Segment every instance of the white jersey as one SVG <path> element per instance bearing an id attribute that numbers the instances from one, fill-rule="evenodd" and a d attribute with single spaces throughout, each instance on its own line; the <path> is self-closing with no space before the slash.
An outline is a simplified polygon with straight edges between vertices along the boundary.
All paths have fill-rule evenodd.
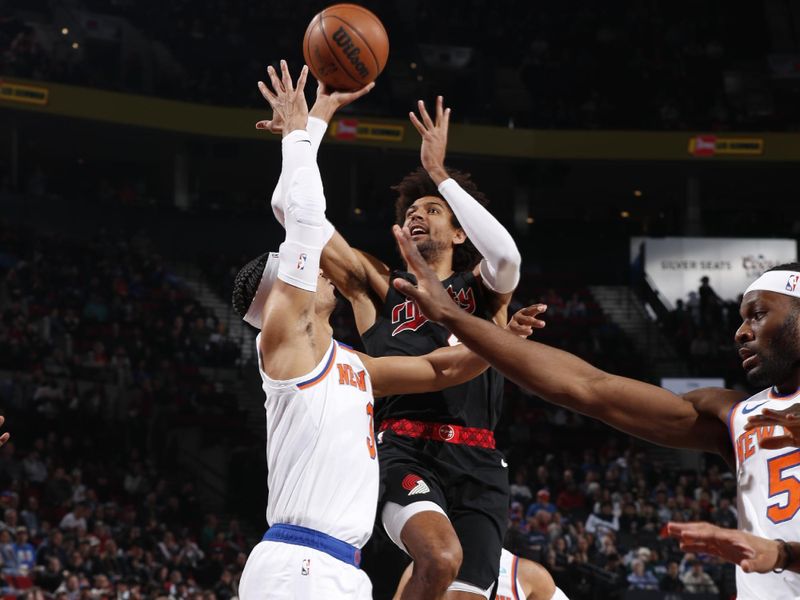
<path id="1" fill-rule="evenodd" d="M 500 563 L 496 596 L 496 600 L 525 600 L 526 596 L 517 577 L 517 570 L 519 558 L 506 549 L 502 549 Z"/>
<path id="2" fill-rule="evenodd" d="M 740 529 L 760 537 L 800 542 L 800 448 L 785 448 L 777 450 L 766 450 L 759 447 L 759 439 L 784 433 L 780 426 L 761 427 L 755 430 L 745 431 L 744 427 L 750 416 L 761 413 L 765 407 L 776 410 L 785 408 L 800 396 L 800 390 L 785 396 L 778 396 L 774 389 L 767 389 L 733 406 L 730 412 L 728 422 L 736 457 L 738 485 L 738 524 Z M 746 574 L 737 566 L 737 599 L 742 600 L 753 600 L 767 598 L 774 600 L 800 599 L 800 574 L 787 571 L 779 574 Z"/>
<path id="3" fill-rule="evenodd" d="M 348 347 L 333 340 L 320 363 L 307 375 L 284 381 L 274 381 L 265 374 L 259 358 L 259 366 L 266 398 L 268 489 L 267 521 L 270 525 L 281 523 L 301 526 L 319 531 L 360 548 L 367 542 L 373 529 L 378 497 L 379 475 L 373 423 L 373 399 L 370 378 L 359 356 Z"/>

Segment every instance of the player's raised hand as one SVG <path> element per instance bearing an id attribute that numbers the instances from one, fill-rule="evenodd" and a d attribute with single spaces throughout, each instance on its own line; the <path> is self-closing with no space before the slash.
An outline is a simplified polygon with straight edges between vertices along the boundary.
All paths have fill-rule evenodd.
<path id="1" fill-rule="evenodd" d="M 272 89 L 262 81 L 258 81 L 258 87 L 262 95 L 273 109 L 273 119 L 269 121 L 261 121 L 255 125 L 258 129 L 279 130 L 285 135 L 294 130 L 306 128 L 309 113 L 304 93 L 305 85 L 308 73 L 308 67 L 304 65 L 295 85 L 289 73 L 287 64 L 285 60 L 281 60 L 280 64 L 281 70 L 280 78 L 272 65 L 267 69 Z"/>
<path id="2" fill-rule="evenodd" d="M 393 280 L 393 284 L 396 289 L 415 301 L 425 316 L 431 321 L 440 321 L 451 310 L 461 310 L 447 293 L 436 275 L 427 264 L 422 257 L 412 240 L 408 229 L 393 225 L 393 232 L 398 244 L 401 253 L 407 265 L 408 271 L 416 277 L 417 281 L 416 286 L 403 279 L 397 278 Z"/>
<path id="3" fill-rule="evenodd" d="M 765 407 L 761 414 L 750 416 L 744 430 L 750 430 L 758 427 L 773 426 L 781 426 L 784 431 L 783 435 L 764 437 L 759 437 L 759 446 L 765 449 L 777 449 L 787 447 L 800 447 L 800 402 L 781 410 L 773 410 Z"/>
<path id="4" fill-rule="evenodd" d="M 321 119 L 329 123 L 337 110 L 355 101 L 370 92 L 375 86 L 375 82 L 370 83 L 358 90 L 352 92 L 332 91 L 320 80 L 317 87 L 317 93 L 315 102 L 310 111 L 310 115 Z"/>
<path id="5" fill-rule="evenodd" d="M 421 161 L 422 165 L 437 185 L 449 177 L 444 166 L 446 153 L 450 113 L 450 108 L 444 108 L 443 96 L 437 96 L 435 111 L 435 121 L 430 118 L 423 100 L 418 100 L 419 117 L 413 112 L 409 112 L 409 118 L 422 137 L 422 142 L 420 152 Z"/>
<path id="6" fill-rule="evenodd" d="M 761 538 L 739 530 L 722 528 L 705 522 L 695 522 L 681 523 L 669 522 L 667 530 L 670 536 L 679 540 L 681 550 L 687 552 L 704 553 L 714 555 L 741 566 L 746 573 L 766 573 L 783 565 L 779 564 L 781 545 L 778 541 Z"/>
<path id="7" fill-rule="evenodd" d="M 526 338 L 532 334 L 534 329 L 540 329 L 545 327 L 546 322 L 536 318 L 547 310 L 547 305 L 543 304 L 534 304 L 519 310 L 512 317 L 506 327 L 507 330 L 521 337 Z"/>

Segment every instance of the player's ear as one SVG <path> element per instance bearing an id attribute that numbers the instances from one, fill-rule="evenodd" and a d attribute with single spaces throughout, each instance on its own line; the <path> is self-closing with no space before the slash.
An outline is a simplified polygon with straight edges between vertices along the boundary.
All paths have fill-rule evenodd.
<path id="1" fill-rule="evenodd" d="M 458 245 L 463 244 L 467 239 L 466 233 L 460 228 L 456 228 L 454 232 L 452 240 L 453 244 Z"/>

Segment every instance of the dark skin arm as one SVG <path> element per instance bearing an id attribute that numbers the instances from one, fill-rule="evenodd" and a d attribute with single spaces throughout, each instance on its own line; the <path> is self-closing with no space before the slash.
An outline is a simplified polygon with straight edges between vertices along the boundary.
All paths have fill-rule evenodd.
<path id="1" fill-rule="evenodd" d="M 419 279 L 417 288 L 400 279 L 393 282 L 396 288 L 415 300 L 427 317 L 443 324 L 465 344 L 517 384 L 532 391 L 546 400 L 597 419 L 625 432 L 660 445 L 701 450 L 721 454 L 727 461 L 732 458 L 732 448 L 725 422 L 731 399 L 718 394 L 716 390 L 694 392 L 697 402 L 702 402 L 713 414 L 700 414 L 693 402 L 653 385 L 604 372 L 569 353 L 508 334 L 490 323 L 474 317 L 455 307 L 415 248 L 407 232 L 395 227 L 395 236 L 411 271 Z"/>
<path id="2" fill-rule="evenodd" d="M 668 523 L 668 534 L 679 540 L 681 551 L 710 554 L 741 566 L 746 573 L 767 573 L 777 568 L 800 573 L 800 543 L 789 542 L 791 554 L 794 559 L 790 562 L 785 546 L 779 541 L 759 537 L 739 530 L 722 528 L 705 522 L 692 522 L 688 523 Z"/>

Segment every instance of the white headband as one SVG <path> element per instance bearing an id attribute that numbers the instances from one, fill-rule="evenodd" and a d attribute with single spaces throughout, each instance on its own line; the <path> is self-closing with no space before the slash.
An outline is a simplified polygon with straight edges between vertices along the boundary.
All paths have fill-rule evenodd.
<path id="1" fill-rule="evenodd" d="M 793 271 L 769 271 L 764 273 L 746 289 L 745 295 L 750 292 L 760 290 L 773 292 L 800 298 L 800 273 Z"/>
<path id="2" fill-rule="evenodd" d="M 270 252 L 267 262 L 263 271 L 261 279 L 254 297 L 243 320 L 260 331 L 263 323 L 263 311 L 269 293 L 277 278 L 279 263 L 279 254 L 276 252 Z"/>

